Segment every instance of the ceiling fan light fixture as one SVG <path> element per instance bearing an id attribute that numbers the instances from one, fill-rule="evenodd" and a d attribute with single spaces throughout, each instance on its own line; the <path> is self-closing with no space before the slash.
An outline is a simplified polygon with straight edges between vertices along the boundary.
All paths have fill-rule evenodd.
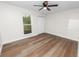
<path id="1" fill-rule="evenodd" d="M 48 8 L 44 7 L 43 9 L 46 10 Z"/>

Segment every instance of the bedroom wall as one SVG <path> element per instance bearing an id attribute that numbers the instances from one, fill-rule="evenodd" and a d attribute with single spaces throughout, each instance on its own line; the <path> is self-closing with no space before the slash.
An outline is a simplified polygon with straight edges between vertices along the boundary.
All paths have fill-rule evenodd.
<path id="1" fill-rule="evenodd" d="M 44 19 L 43 17 L 39 17 L 39 14 L 33 11 L 26 9 L 25 9 L 11 5 L 6 4 L 2 3 L 0 3 L 0 28 L 1 36 L 2 44 L 3 44 L 11 42 L 25 38 L 33 36 L 38 34 L 41 33 L 45 32 L 53 34 L 64 37 L 75 40 L 78 40 L 79 38 L 78 34 L 79 35 L 78 29 L 79 31 L 79 25 L 78 27 L 79 23 L 79 8 L 71 10 L 61 11 L 63 12 L 53 13 L 49 15 L 49 16 Z M 23 30 L 23 26 L 22 17 L 25 15 L 31 15 L 32 31 L 32 32 L 33 33 L 29 34 L 24 35 Z"/>
<path id="2" fill-rule="evenodd" d="M 6 4 L 2 3 L 0 3 L 0 27 L 1 25 L 0 29 L 1 35 L 2 44 L 4 44 L 15 41 L 25 38 L 33 36 L 44 32 L 44 18 L 43 17 L 39 17 L 39 13 L 38 15 L 36 12 L 28 10 L 29 9 L 25 9 L 11 5 Z M 22 17 L 26 15 L 30 15 L 31 17 L 32 31 L 32 33 L 24 35 L 23 28 L 23 22 Z"/>
<path id="3" fill-rule="evenodd" d="M 69 10 L 67 10 L 60 12 L 50 14 L 47 18 L 46 16 L 45 32 L 49 33 L 63 37 L 70 39 L 79 41 L 79 8 L 75 9 Z"/>

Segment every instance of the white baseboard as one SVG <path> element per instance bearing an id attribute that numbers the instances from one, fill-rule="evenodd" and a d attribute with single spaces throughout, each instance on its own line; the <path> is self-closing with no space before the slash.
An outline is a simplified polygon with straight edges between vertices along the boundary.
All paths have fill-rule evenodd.
<path id="1" fill-rule="evenodd" d="M 68 37 L 69 36 L 59 35 L 54 33 L 46 32 L 47 33 L 54 35 L 61 37 L 68 39 L 75 41 L 78 41 L 79 43 L 79 39 Z"/>
<path id="2" fill-rule="evenodd" d="M 3 42 L 2 45 L 3 45 L 14 42 L 21 40 L 24 40 L 22 39 L 32 37 L 37 35 L 39 34 L 35 34 L 33 35 L 26 35 L 22 37 L 18 38 L 17 38 L 14 40 Z"/>

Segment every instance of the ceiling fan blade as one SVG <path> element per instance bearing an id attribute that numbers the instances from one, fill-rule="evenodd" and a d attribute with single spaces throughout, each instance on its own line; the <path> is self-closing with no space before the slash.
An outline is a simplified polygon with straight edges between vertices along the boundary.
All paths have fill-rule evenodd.
<path id="1" fill-rule="evenodd" d="M 43 7 L 39 9 L 39 11 L 43 9 Z"/>
<path id="2" fill-rule="evenodd" d="M 44 7 L 41 5 L 35 5 L 33 6 Z"/>
<path id="3" fill-rule="evenodd" d="M 48 11 L 51 11 L 51 9 L 47 8 Z"/>
<path id="4" fill-rule="evenodd" d="M 54 5 L 48 5 L 48 7 L 57 7 L 59 5 L 56 4 Z"/>

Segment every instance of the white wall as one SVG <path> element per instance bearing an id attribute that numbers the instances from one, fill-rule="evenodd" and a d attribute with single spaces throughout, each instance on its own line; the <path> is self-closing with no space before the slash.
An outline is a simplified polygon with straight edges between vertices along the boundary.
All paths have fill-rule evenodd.
<path id="1" fill-rule="evenodd" d="M 1 25 L 0 29 L 2 41 L 2 44 L 8 43 L 14 41 L 22 39 L 25 37 L 25 38 L 36 35 L 40 33 L 43 33 L 44 31 L 44 18 L 41 17 L 41 19 L 38 14 L 33 11 L 27 10 L 26 8 L 26 10 L 22 8 L 17 7 L 15 6 L 2 3 L 0 3 L 0 27 Z M 32 33 L 30 34 L 24 35 L 23 30 L 23 22 L 22 17 L 26 15 L 31 15 L 32 30 Z"/>
<path id="2" fill-rule="evenodd" d="M 49 33 L 64 37 L 75 40 L 78 40 L 79 38 L 78 34 L 79 35 L 78 29 L 79 31 L 79 26 L 76 25 L 79 25 L 79 9 L 68 10 L 60 12 L 53 14 L 51 14 L 47 17 L 46 17 L 45 21 L 43 17 L 39 17 L 39 14 L 33 11 L 26 9 L 26 10 L 22 8 L 11 5 L 6 4 L 2 3 L 0 3 L 0 29 L 2 41 L 2 45 L 3 44 L 14 41 L 19 40 L 23 38 L 30 37 L 36 35 L 40 33 L 46 32 Z M 23 32 L 23 26 L 22 17 L 25 15 L 31 15 L 32 27 L 32 33 L 30 34 L 24 35 Z M 44 29 L 44 27 L 45 28 L 45 32 Z M 45 24 L 45 27 L 44 26 Z"/>
<path id="3" fill-rule="evenodd" d="M 53 14 L 55 13 L 48 15 L 50 16 L 46 17 L 45 31 L 45 32 L 49 33 L 63 37 L 75 40 L 79 41 L 79 8 L 71 10 L 68 10 L 60 12 Z"/>

